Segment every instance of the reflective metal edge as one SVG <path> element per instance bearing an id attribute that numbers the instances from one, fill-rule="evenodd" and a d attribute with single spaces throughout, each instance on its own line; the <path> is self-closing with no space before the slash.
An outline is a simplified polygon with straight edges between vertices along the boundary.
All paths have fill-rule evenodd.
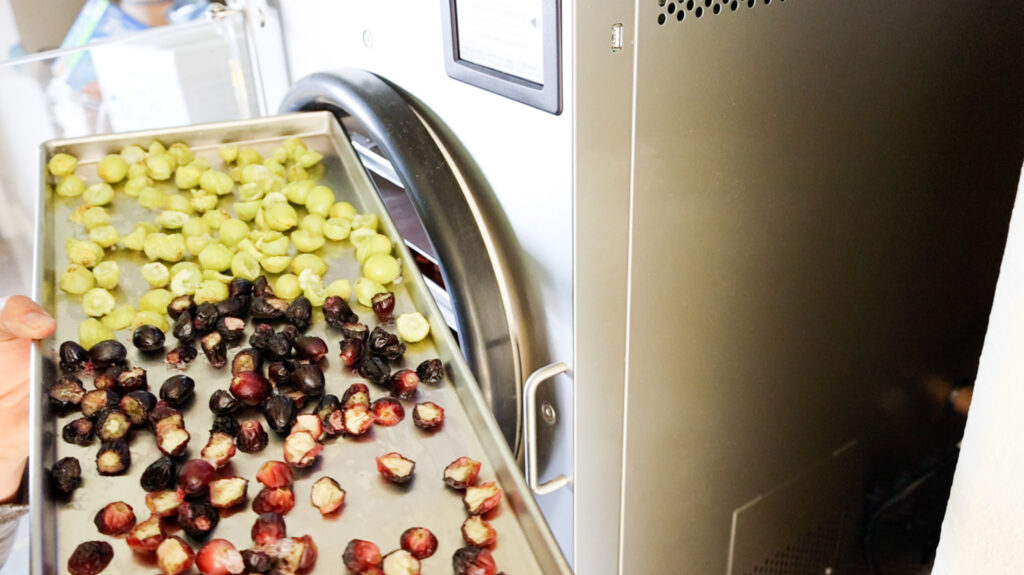
<path id="1" fill-rule="evenodd" d="M 439 354 L 448 368 L 454 387 L 496 476 L 504 489 L 506 498 L 532 550 L 537 563 L 544 573 L 571 573 L 536 504 L 482 392 L 473 379 L 471 370 L 461 355 L 422 277 L 414 268 L 410 252 L 403 242 L 396 242 L 408 287 L 408 291 L 418 309 L 425 312 L 437 341 Z M 228 139 L 251 140 L 251 130 L 258 127 L 272 134 L 276 128 L 281 134 L 329 133 L 331 137 L 348 139 L 333 116 L 326 112 L 310 112 L 261 119 L 214 123 L 180 128 L 48 141 L 41 146 L 41 166 L 45 169 L 47 153 L 68 146 L 88 146 L 98 151 L 132 141 L 156 138 L 186 140 L 192 146 L 218 143 Z M 30 476 L 32 505 L 32 573 L 59 573 L 59 567 L 47 561 L 46 544 L 54 539 L 54 521 L 53 504 L 46 495 L 47 472 L 43 462 L 51 460 L 56 435 L 51 433 L 48 441 L 45 425 L 39 420 L 44 396 L 41 392 L 45 357 L 41 350 L 50 347 L 51 342 L 45 341 L 33 351 L 32 370 L 33 393 L 31 406 L 33 431 Z M 44 216 L 49 207 L 50 198 L 45 172 L 41 172 L 41 187 L 36 229 L 35 274 L 34 296 L 52 310 L 54 286 L 45 284 L 45 277 L 53 272 L 53 262 L 46 262 L 45 253 L 52 253 L 52 233 L 43 229 L 50 220 Z M 379 195 L 370 193 L 374 211 L 383 215 L 381 225 L 391 237 L 399 237 Z"/>

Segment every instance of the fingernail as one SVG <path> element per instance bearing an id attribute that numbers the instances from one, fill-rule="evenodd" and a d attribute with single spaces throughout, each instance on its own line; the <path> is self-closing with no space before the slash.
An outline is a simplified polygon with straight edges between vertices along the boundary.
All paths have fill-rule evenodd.
<path id="1" fill-rule="evenodd" d="M 23 323 L 30 328 L 34 330 L 38 330 L 49 326 L 52 319 L 48 314 L 38 311 L 33 311 L 26 313 L 23 317 Z"/>

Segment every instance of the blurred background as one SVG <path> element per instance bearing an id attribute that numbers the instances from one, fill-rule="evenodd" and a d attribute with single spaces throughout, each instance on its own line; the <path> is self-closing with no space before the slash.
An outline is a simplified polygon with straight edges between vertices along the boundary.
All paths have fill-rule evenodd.
<path id="1" fill-rule="evenodd" d="M 0 270 L 0 293 L 27 293 L 30 287 L 32 233 L 39 178 L 39 144 L 50 139 L 256 117 L 267 112 L 267 101 L 278 102 L 288 84 L 277 9 L 262 2 L 227 3 L 193 0 L 0 0 L 0 167 Z"/>

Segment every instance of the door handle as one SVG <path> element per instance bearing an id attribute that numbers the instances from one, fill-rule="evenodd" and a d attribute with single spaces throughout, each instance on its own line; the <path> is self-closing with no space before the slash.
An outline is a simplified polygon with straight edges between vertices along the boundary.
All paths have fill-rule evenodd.
<path id="1" fill-rule="evenodd" d="M 540 368 L 532 373 L 524 384 L 523 405 L 526 437 L 524 439 L 526 474 L 527 482 L 531 490 L 537 495 L 545 495 L 553 492 L 571 483 L 571 478 L 563 474 L 541 484 L 538 479 L 537 450 L 537 432 L 536 393 L 541 383 L 569 371 L 569 367 L 564 362 L 558 362 Z"/>

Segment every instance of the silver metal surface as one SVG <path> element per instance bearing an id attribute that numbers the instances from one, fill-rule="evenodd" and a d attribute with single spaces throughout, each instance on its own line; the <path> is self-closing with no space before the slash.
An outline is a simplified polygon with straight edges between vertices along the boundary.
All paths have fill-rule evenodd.
<path id="1" fill-rule="evenodd" d="M 973 374 L 985 332 L 1022 154 L 1022 11 L 1019 1 L 828 2 L 797 0 L 696 6 L 659 24 L 669 9 L 652 0 L 637 1 L 635 130 L 630 255 L 627 430 L 625 439 L 622 573 L 723 573 L 727 567 L 732 513 L 739 505 L 796 477 L 852 439 L 863 445 L 878 481 L 928 452 L 934 409 L 921 385 L 928 373 Z M 807 492 L 788 506 L 791 514 L 833 518 L 842 503 Z M 756 529 L 736 537 L 737 547 L 753 550 L 764 531 Z M 785 530 L 789 524 L 781 515 L 772 528 Z M 795 543 L 806 534 L 795 530 L 787 539 Z"/>
<path id="2" fill-rule="evenodd" d="M 628 271 L 630 244 L 633 106 L 633 78 L 636 53 L 634 3 L 620 0 L 577 1 L 575 5 L 573 59 L 575 88 L 573 146 L 573 334 L 574 348 L 572 368 L 573 434 L 575 457 L 572 489 L 574 493 L 575 569 L 579 574 L 654 573 L 637 569 L 630 559 L 620 557 L 624 461 L 624 414 L 630 399 L 626 391 Z M 622 23 L 623 49 L 617 53 L 609 50 L 609 26 Z M 561 469 L 554 460 L 548 469 Z M 557 498 L 564 490 L 548 496 Z M 558 406 L 562 416 L 566 407 Z"/>
<path id="3" fill-rule="evenodd" d="M 290 535 L 313 534 L 321 555 L 313 573 L 337 573 L 340 550 L 354 536 L 378 542 L 382 550 L 398 548 L 398 537 L 407 526 L 422 525 L 436 532 L 440 543 L 436 556 L 423 562 L 423 573 L 450 573 L 450 556 L 463 544 L 459 530 L 466 516 L 458 494 L 446 488 L 440 478 L 444 465 L 463 454 L 485 462 L 481 480 L 498 480 L 506 496 L 492 520 L 500 539 L 493 552 L 500 567 L 526 573 L 569 573 L 567 567 L 475 383 L 425 285 L 352 148 L 330 113 L 309 113 L 249 121 L 202 125 L 177 129 L 48 142 L 42 150 L 41 167 L 49 155 L 62 150 L 80 157 L 78 174 L 94 182 L 96 162 L 102 155 L 129 143 L 148 144 L 154 137 L 168 143 L 182 140 L 219 167 L 216 148 L 226 140 L 252 146 L 266 155 L 286 137 L 301 136 L 309 147 L 323 154 L 326 171 L 323 182 L 361 211 L 380 215 L 382 232 L 392 237 L 402 263 L 402 281 L 393 285 L 398 299 L 396 314 L 417 309 L 430 320 L 432 337 L 410 347 L 401 365 L 408 367 L 438 355 L 447 367 L 446 381 L 438 387 L 423 385 L 417 399 L 434 401 L 446 409 L 445 428 L 429 436 L 411 425 L 411 414 L 395 428 L 375 428 L 368 439 L 328 441 L 320 460 L 313 468 L 296 473 L 296 507 L 287 517 Z M 91 518 L 102 505 L 116 499 L 127 501 L 143 519 L 147 515 L 138 474 L 158 455 L 150 432 L 137 432 L 132 441 L 133 462 L 128 476 L 99 478 L 92 463 L 97 446 L 72 446 L 58 439 L 60 427 L 71 417 L 55 418 L 43 403 L 44 363 L 61 340 L 74 339 L 82 313 L 77 301 L 56 291 L 56 276 L 64 266 L 63 239 L 84 233 L 66 221 L 78 202 L 54 197 L 49 185 L 42 185 L 35 296 L 59 321 L 56 335 L 42 343 L 32 359 L 33 375 L 31 496 L 33 501 L 33 573 L 60 573 L 69 554 L 83 540 L 110 539 L 96 533 Z M 196 396 L 184 419 L 192 437 L 187 457 L 195 457 L 204 444 L 212 415 L 206 407 L 211 392 L 228 384 L 228 371 L 211 369 L 201 355 L 186 372 L 198 382 Z M 59 456 L 79 456 L 85 480 L 70 502 L 57 504 L 45 494 L 46 470 Z M 321 475 L 331 475 L 349 492 L 340 515 L 324 520 L 308 501 L 310 484 Z M 401 488 L 380 479 L 373 457 L 397 449 L 418 463 L 412 484 Z M 229 470 L 250 480 L 249 501 L 258 490 L 254 472 L 266 459 L 281 459 L 281 438 L 273 436 L 267 450 L 255 456 L 236 455 Z M 247 548 L 254 514 L 247 506 L 223 517 L 215 535 Z M 145 286 L 136 269 L 143 262 L 133 254 L 117 254 L 123 276 L 117 299 L 128 302 L 140 295 Z M 358 277 L 358 266 L 346 241 L 325 249 L 324 258 L 332 265 L 326 279 Z M 122 541 L 111 540 L 116 555 L 108 572 L 134 572 L 154 567 L 150 561 L 132 553 Z M 126 234 L 134 220 L 145 215 L 134 200 L 119 194 L 112 211 L 114 225 Z M 337 366 L 332 351 L 326 390 L 337 395 L 358 378 Z M 172 373 L 161 361 L 148 361 L 131 351 L 130 362 L 147 367 L 151 389 Z M 335 347 L 338 336 L 319 323 L 311 329 Z M 354 304 L 363 321 L 374 324 L 372 311 Z M 130 333 L 120 331 L 119 338 L 124 342 Z M 378 388 L 371 395 L 384 395 Z"/>
<path id="4" fill-rule="evenodd" d="M 537 434 L 537 391 L 542 383 L 569 371 L 569 367 L 560 361 L 541 368 L 532 373 L 525 383 L 523 391 L 524 401 L 523 411 L 525 419 L 524 455 L 526 470 L 527 484 L 536 495 L 546 495 L 570 484 L 572 479 L 563 474 L 542 483 L 538 478 L 537 448 L 536 444 Z M 554 410 L 549 404 L 544 405 L 549 409 L 545 418 L 549 423 L 555 423 Z"/>

